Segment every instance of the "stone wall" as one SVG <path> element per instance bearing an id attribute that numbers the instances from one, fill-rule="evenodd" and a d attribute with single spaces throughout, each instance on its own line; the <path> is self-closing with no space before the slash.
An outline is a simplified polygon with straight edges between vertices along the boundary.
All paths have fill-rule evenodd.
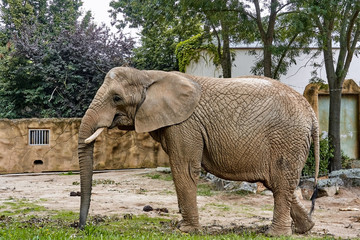
<path id="1" fill-rule="evenodd" d="M 75 171 L 79 169 L 77 153 L 78 130 L 80 125 L 81 119 L 26 119 L 12 120 L 4 119 L 0 120 L 0 174 L 11 173 L 43 172 L 54 171 Z M 94 170 L 153 167 L 162 166 L 168 166 L 168 157 L 161 148 L 160 144 L 156 142 L 147 134 L 138 134 L 134 132 L 126 132 L 115 129 L 111 129 L 103 132 L 96 141 L 94 152 Z M 49 129 L 49 144 L 45 145 L 30 145 L 29 134 L 29 129 Z"/>

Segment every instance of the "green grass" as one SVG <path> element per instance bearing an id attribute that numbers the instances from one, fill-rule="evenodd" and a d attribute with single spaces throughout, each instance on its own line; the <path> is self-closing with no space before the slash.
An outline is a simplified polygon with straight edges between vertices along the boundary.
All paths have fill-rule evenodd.
<path id="1" fill-rule="evenodd" d="M 74 173 L 71 171 L 62 173 L 58 174 L 60 175 L 66 175 L 64 176 L 71 175 L 79 175 L 79 173 Z"/>
<path id="2" fill-rule="evenodd" d="M 172 174 L 170 173 L 149 173 L 144 176 L 152 179 L 155 179 L 167 181 L 172 181 L 173 179 Z"/>
<path id="3" fill-rule="evenodd" d="M 21 199 L 9 198 L 0 206 L 1 214 L 1 215 L 8 216 L 12 216 L 22 214 L 26 214 L 34 212 L 39 212 L 46 211 L 46 208 L 30 201 L 26 199 Z M 43 199 L 38 200 L 43 202 Z"/>
<path id="4" fill-rule="evenodd" d="M 113 185 L 117 184 L 114 180 L 108 179 L 96 179 L 92 180 L 92 186 L 101 185 Z M 78 181 L 76 181 L 71 184 L 73 185 L 80 185 L 80 182 Z"/>
<path id="5" fill-rule="evenodd" d="M 207 183 L 200 183 L 199 185 L 198 183 L 197 190 L 197 195 L 200 196 L 212 196 L 216 194 L 217 193 L 213 190 L 213 186 L 211 184 Z"/>
<path id="6" fill-rule="evenodd" d="M 230 239 L 299 239 L 299 237 L 289 238 L 291 237 L 274 238 L 270 238 L 261 233 L 264 230 L 260 228 L 252 228 L 236 227 L 214 231 L 210 227 L 205 229 L 201 232 L 190 234 L 183 233 L 177 230 L 175 222 L 167 219 L 157 218 L 153 218 L 144 215 L 140 216 L 133 216 L 132 219 L 125 219 L 121 217 L 104 217 L 100 216 L 90 217 L 90 221 L 84 230 L 80 230 L 75 227 L 74 222 L 62 219 L 57 219 L 50 217 L 38 217 L 34 216 L 26 220 L 19 218 L 0 218 L 0 239 L 111 239 L 167 239 L 171 240 L 179 239 L 194 240 L 207 239 L 211 240 Z M 307 239 L 315 239 L 310 237 Z"/>
<path id="7" fill-rule="evenodd" d="M 224 204 L 210 203 L 211 204 L 206 204 L 206 206 L 213 207 L 220 209 L 223 211 L 229 211 L 231 210 L 230 206 Z"/>
<path id="8" fill-rule="evenodd" d="M 126 219 L 122 216 L 102 216 L 98 215 L 89 217 L 88 222 L 84 230 L 77 229 L 78 217 L 78 213 L 70 211 L 50 211 L 38 205 L 39 201 L 32 202 L 28 200 L 10 198 L 0 205 L 0 240 L 15 239 L 58 239 L 62 240 L 73 239 L 111 239 L 166 239 L 173 240 L 177 239 L 190 240 L 210 239 L 208 240 L 237 239 L 299 239 L 299 237 L 268 238 L 263 234 L 265 230 L 264 226 L 256 226 L 252 228 L 241 226 L 236 226 L 220 229 L 212 229 L 211 226 L 203 228 L 201 232 L 190 234 L 180 232 L 177 228 L 177 221 L 158 217 L 153 218 L 145 215 L 135 216 Z M 9 215 L 4 214 L 5 209 L 9 209 L 12 211 L 30 209 L 17 214 Z M 223 208 L 225 212 L 231 210 L 228 206 L 221 204 L 214 204 L 213 207 Z M 314 239 L 311 236 L 306 239 Z M 321 240 L 326 238 L 317 238 Z"/>

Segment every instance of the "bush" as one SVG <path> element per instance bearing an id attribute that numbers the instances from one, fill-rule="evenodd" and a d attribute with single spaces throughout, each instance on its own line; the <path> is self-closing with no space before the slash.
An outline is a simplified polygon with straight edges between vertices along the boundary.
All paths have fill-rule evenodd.
<path id="1" fill-rule="evenodd" d="M 320 137 L 320 141 L 319 143 L 320 147 L 320 151 L 319 153 L 320 157 L 319 174 L 320 175 L 326 175 L 328 172 L 328 166 L 330 158 L 333 157 L 333 150 L 329 145 L 329 141 L 327 137 L 326 138 Z M 314 149 L 314 145 L 312 142 L 310 149 L 308 157 L 305 165 L 302 171 L 302 175 L 305 176 L 313 176 L 315 173 L 315 164 Z"/>
<path id="2" fill-rule="evenodd" d="M 320 135 L 320 160 L 319 171 L 319 175 L 327 175 L 328 173 L 328 167 L 330 159 L 331 158 L 333 157 L 333 152 L 334 150 L 329 146 L 329 142 L 328 137 L 324 138 Z M 315 172 L 315 165 L 314 150 L 314 146 L 312 142 L 310 149 L 308 157 L 305 165 L 302 171 L 302 176 L 314 176 Z M 342 150 L 341 152 L 342 164 L 343 168 L 347 168 L 349 165 L 350 159 Z"/>

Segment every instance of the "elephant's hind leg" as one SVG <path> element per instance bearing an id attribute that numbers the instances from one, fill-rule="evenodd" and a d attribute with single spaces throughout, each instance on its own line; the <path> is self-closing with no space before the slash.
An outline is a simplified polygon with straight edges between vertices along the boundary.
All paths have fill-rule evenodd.
<path id="1" fill-rule="evenodd" d="M 291 217 L 293 220 L 295 228 L 295 232 L 298 233 L 305 233 L 312 229 L 315 224 L 311 219 L 306 210 L 301 203 L 297 197 L 294 193 L 291 208 Z"/>
<path id="2" fill-rule="evenodd" d="M 292 235 L 291 224 L 290 210 L 291 204 L 291 200 L 292 194 L 287 190 L 279 189 L 277 190 L 273 190 L 274 198 L 274 207 L 273 220 L 271 225 L 266 234 L 273 236 L 280 236 L 285 235 L 283 236 Z"/>

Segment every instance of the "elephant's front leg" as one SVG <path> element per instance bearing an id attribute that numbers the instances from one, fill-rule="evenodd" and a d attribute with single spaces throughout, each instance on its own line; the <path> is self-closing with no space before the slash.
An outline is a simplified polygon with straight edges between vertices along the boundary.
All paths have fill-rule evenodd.
<path id="1" fill-rule="evenodd" d="M 200 228 L 198 211 L 197 204 L 197 185 L 199 173 L 190 169 L 194 166 L 188 166 L 188 169 L 176 169 L 179 167 L 172 167 L 172 172 L 174 180 L 178 201 L 179 208 L 182 215 L 183 220 L 180 222 L 179 229 L 184 232 L 191 232 L 195 231 Z"/>
<path id="2" fill-rule="evenodd" d="M 178 126 L 174 126 L 172 128 L 171 134 L 167 130 L 166 139 L 166 151 L 169 156 L 172 173 L 177 195 L 179 208 L 183 218 L 180 224 L 179 229 L 184 232 L 190 232 L 198 230 L 200 228 L 197 204 L 197 185 L 201 169 L 201 161 L 203 149 L 203 143 L 201 135 L 197 134 L 194 132 L 187 132 L 187 129 L 183 129 Z"/>

